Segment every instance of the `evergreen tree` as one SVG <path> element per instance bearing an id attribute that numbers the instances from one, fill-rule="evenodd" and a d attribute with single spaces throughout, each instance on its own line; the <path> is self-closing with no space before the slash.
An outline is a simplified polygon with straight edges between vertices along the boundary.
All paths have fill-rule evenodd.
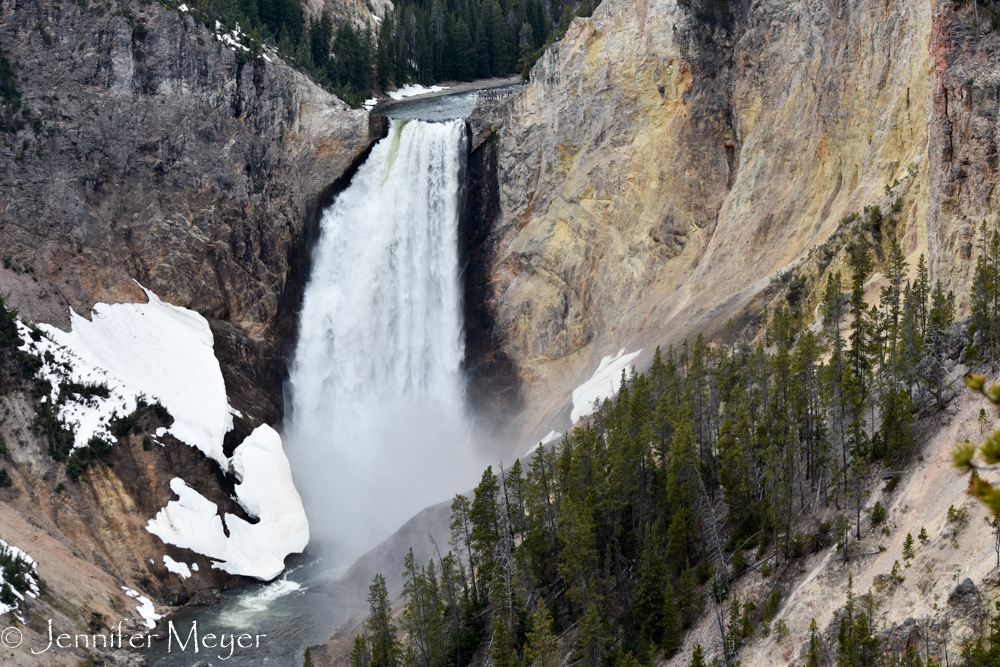
<path id="1" fill-rule="evenodd" d="M 692 659 L 688 666 L 689 667 L 706 667 L 704 653 L 701 645 L 699 643 L 695 645 L 692 654 Z"/>
<path id="2" fill-rule="evenodd" d="M 931 305 L 928 315 L 924 348 L 924 357 L 922 364 L 926 370 L 925 375 L 925 382 L 935 398 L 938 408 L 942 409 L 945 407 L 943 399 L 946 353 L 945 342 L 946 332 L 954 320 L 955 300 L 953 292 L 945 294 L 941 281 L 937 279 L 931 297 Z"/>
<path id="3" fill-rule="evenodd" d="M 371 654 L 369 646 L 368 638 L 363 632 L 355 637 L 350 658 L 351 667 L 370 667 L 371 663 Z M 305 667 L 309 667 L 312 661 L 311 655 L 309 653 L 309 649 L 307 648 Z"/>
<path id="4" fill-rule="evenodd" d="M 604 667 L 606 652 L 604 630 L 598 603 L 595 601 L 588 603 L 580 622 L 580 629 L 573 658 L 573 662 L 584 667 Z"/>
<path id="5" fill-rule="evenodd" d="M 822 663 L 822 652 L 817 634 L 818 628 L 815 618 L 812 618 L 809 628 L 810 635 L 809 644 L 806 661 L 806 667 L 821 667 Z"/>
<path id="6" fill-rule="evenodd" d="M 531 630 L 526 635 L 525 657 L 529 665 L 536 667 L 559 667 L 560 659 L 558 642 L 552 631 L 552 618 L 547 608 L 540 604 L 535 613 Z"/>
<path id="7" fill-rule="evenodd" d="M 662 615 L 663 622 L 662 631 L 662 647 L 666 657 L 672 657 L 679 649 L 682 643 L 683 637 L 680 620 L 678 614 L 678 607 L 674 597 L 674 591 L 668 579 L 665 583 L 664 604 Z"/>
<path id="8" fill-rule="evenodd" d="M 333 36 L 333 23 L 328 13 L 324 10 L 318 20 L 314 18 L 310 22 L 310 51 L 313 62 L 317 67 L 323 68 L 329 60 L 331 40 Z"/>
<path id="9" fill-rule="evenodd" d="M 396 636 L 396 629 L 392 614 L 391 604 L 383 575 L 377 574 L 370 585 L 368 599 L 370 614 L 365 623 L 365 629 L 370 639 L 370 667 L 397 667 L 401 660 L 401 648 Z"/>

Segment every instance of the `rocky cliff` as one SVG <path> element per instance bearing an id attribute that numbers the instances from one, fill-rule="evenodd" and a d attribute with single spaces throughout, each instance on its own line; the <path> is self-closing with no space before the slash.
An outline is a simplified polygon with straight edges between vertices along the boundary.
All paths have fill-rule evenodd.
<path id="1" fill-rule="evenodd" d="M 29 1 L 0 4 L 0 41 L 20 96 L 21 108 L 3 107 L 6 132 L 0 133 L 0 289 L 27 320 L 67 327 L 69 306 L 87 317 L 96 302 L 146 301 L 139 283 L 169 302 L 202 313 L 210 322 L 231 405 L 241 412 L 226 443 L 229 453 L 257 424 L 281 421 L 281 389 L 319 207 L 385 129 L 363 111 L 354 111 L 271 53 L 254 61 L 238 53 L 182 11 L 144 2 L 58 4 Z M 165 448 L 144 449 L 141 437 L 128 437 L 112 454 L 111 466 L 91 466 L 76 484 L 49 457 L 44 439 L 32 431 L 31 395 L 11 392 L 2 397 L 11 487 L 1 491 L 0 533 L 29 550 L 46 550 L 39 572 L 50 593 L 32 613 L 48 608 L 79 628 L 92 614 L 136 616 L 118 586 L 124 582 L 167 604 L 185 603 L 199 589 L 225 585 L 226 579 L 205 560 L 193 578 L 184 580 L 165 569 L 159 555 L 175 553 L 144 530 L 145 522 L 174 497 L 167 483 L 181 474 L 227 512 L 243 513 L 230 499 L 232 481 L 198 451 L 167 438 Z M 73 572 L 90 572 L 100 583 L 72 589 Z"/>
<path id="2" fill-rule="evenodd" d="M 47 298 L 63 298 L 79 312 L 88 312 L 93 303 L 144 300 L 133 279 L 172 303 L 198 311 L 211 321 L 235 406 L 247 415 L 247 423 L 234 435 L 243 436 L 248 425 L 280 420 L 283 358 L 291 334 L 316 210 L 334 184 L 383 131 L 362 111 L 353 111 L 294 69 L 263 59 L 248 63 L 188 16 L 157 4 L 125 3 L 114 7 L 5 2 L 0 15 L 0 40 L 18 80 L 28 121 L 19 132 L 2 135 L 0 243 L 12 266 L 27 269 Z M 17 304 L 31 317 L 35 305 Z"/>
<path id="3" fill-rule="evenodd" d="M 496 160 L 495 222 L 480 249 L 489 260 L 480 317 L 498 344 L 482 360 L 506 359 L 523 392 L 523 432 L 534 437 L 568 428 L 571 390 L 590 377 L 601 359 L 620 350 L 644 350 L 635 362 L 641 369 L 657 345 L 677 345 L 700 332 L 716 337 L 731 318 L 740 330 L 774 300 L 776 279 L 798 273 L 811 285 L 824 285 L 826 272 L 843 267 L 832 239 L 843 217 L 874 203 L 894 212 L 886 229 L 900 239 L 912 272 L 921 253 L 927 255 L 932 275 L 955 289 L 961 314 L 967 307 L 979 221 L 995 223 L 997 72 L 1000 39 L 983 17 L 976 28 L 972 3 L 941 1 L 756 0 L 734 4 L 732 21 L 709 20 L 703 11 L 710 3 L 663 0 L 605 0 L 589 19 L 575 19 L 564 39 L 542 55 L 524 92 L 506 104 L 481 102 L 470 121 L 476 147 Z M 896 497 L 875 493 L 894 514 L 889 540 L 872 531 L 872 543 L 885 542 L 885 554 L 849 567 L 820 557 L 789 577 L 781 614 L 793 634 L 766 640 L 742 656 L 745 665 L 799 664 L 810 618 L 832 629 L 851 570 L 861 592 L 874 584 L 888 639 L 915 636 L 939 657 L 948 645 L 953 654 L 998 593 L 986 533 L 948 542 L 948 507 L 967 507 L 981 527 L 983 512 L 964 496 L 965 481 L 947 467 L 950 443 L 970 433 L 979 403 L 963 393 L 944 418 L 922 422 L 926 459 Z M 886 580 L 907 532 L 916 535 L 925 523 L 932 538 L 901 586 Z M 687 665 L 694 641 L 717 644 L 715 621 L 707 618 L 672 664 Z M 809 252 L 824 243 L 830 254 L 819 263 Z M 870 301 L 878 299 L 878 275 L 869 284 Z M 772 587 L 757 576 L 744 589 Z M 954 368 L 951 380 L 959 384 L 963 368 Z"/>
<path id="4" fill-rule="evenodd" d="M 958 224 L 947 210 L 936 143 L 940 134 L 936 111 L 940 74 L 931 50 L 953 10 L 922 2 L 758 1 L 731 4 L 737 11 L 728 27 L 705 20 L 698 7 L 672 0 L 604 1 L 589 19 L 576 19 L 562 41 L 548 50 L 536 64 L 530 85 L 493 120 L 473 122 L 483 133 L 495 130 L 499 189 L 497 221 L 487 244 L 495 256 L 489 270 L 492 296 L 486 308 L 494 322 L 500 352 L 512 360 L 526 391 L 527 430 L 538 434 L 568 426 L 562 410 L 572 388 L 590 376 L 600 359 L 621 349 L 644 350 L 638 365 L 648 361 L 656 344 L 675 344 L 701 331 L 716 332 L 731 316 L 744 323 L 760 309 L 757 300 L 777 271 L 790 267 L 835 231 L 842 216 L 875 202 L 894 181 L 904 201 L 905 249 L 914 266 L 917 254 L 929 251 L 939 269 Z"/>

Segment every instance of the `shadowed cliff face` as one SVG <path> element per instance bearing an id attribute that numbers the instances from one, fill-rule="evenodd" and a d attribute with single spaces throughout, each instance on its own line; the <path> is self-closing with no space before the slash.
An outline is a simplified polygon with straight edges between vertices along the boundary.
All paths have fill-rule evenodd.
<path id="1" fill-rule="evenodd" d="M 572 388 L 588 378 L 603 355 L 644 348 L 637 365 L 647 364 L 656 345 L 676 344 L 703 331 L 712 334 L 732 316 L 738 320 L 756 314 L 755 302 L 776 270 L 788 266 L 835 231 L 842 216 L 875 202 L 896 178 L 905 183 L 905 249 L 914 266 L 919 252 L 926 252 L 929 184 L 927 161 L 934 71 L 930 48 L 934 27 L 931 2 L 756 1 L 742 5 L 731 32 L 709 28 L 673 0 L 605 0 L 590 19 L 576 19 L 563 40 L 539 59 L 526 90 L 484 127 L 497 133 L 499 213 L 491 238 L 496 256 L 489 273 L 493 296 L 489 303 L 502 353 L 512 359 L 527 390 L 524 430 L 538 434 L 568 426 L 563 410 Z"/>
<path id="2" fill-rule="evenodd" d="M 995 230 L 997 205 L 998 155 L 998 103 L 1000 99 L 1000 78 L 997 67 L 1000 56 L 1000 37 L 993 31 L 983 33 L 975 29 L 973 8 L 968 4 L 941 2 L 935 6 L 932 48 L 935 78 L 932 93 L 932 110 L 928 156 L 931 180 L 927 221 L 927 240 L 931 253 L 931 271 L 949 279 L 961 310 L 969 307 L 969 287 L 974 269 L 980 223 L 985 219 Z"/>
<path id="3" fill-rule="evenodd" d="M 320 207 L 385 129 L 385 121 L 351 109 L 301 74 L 277 61 L 242 62 L 192 18 L 154 3 L 52 3 L 15 1 L 0 3 L 0 40 L 29 113 L 17 133 L 0 133 L 0 251 L 10 268 L 0 268 L 0 290 L 26 319 L 68 326 L 68 306 L 87 317 L 94 302 L 146 301 L 136 281 L 172 304 L 196 310 L 210 321 L 231 405 L 242 413 L 226 442 L 228 453 L 258 424 L 280 422 L 285 356 L 293 339 Z M 136 587 L 160 604 L 183 604 L 197 591 L 233 582 L 203 557 L 165 545 L 145 530 L 145 523 L 174 496 L 168 484 L 180 475 L 225 512 L 243 513 L 231 499 L 233 481 L 196 449 L 170 441 L 146 450 L 137 435 L 115 445 L 110 466 L 95 462 L 76 483 L 49 457 L 45 440 L 32 432 L 34 398 L 26 387 L 0 394 L 12 487 L 0 490 L 0 533 L 35 556 L 55 598 L 31 602 L 38 618 L 52 613 L 74 627 L 89 624 L 91 611 L 120 619 L 136 615 L 118 586 Z M 202 566 L 189 580 L 166 571 L 162 555 Z M 45 630 L 32 620 L 25 632 L 41 637 Z"/>
<path id="4" fill-rule="evenodd" d="M 0 41 L 21 87 L 23 104 L 36 119 L 16 134 L 0 135 L 0 245 L 17 265 L 30 266 L 49 293 L 57 293 L 82 314 L 94 303 L 145 300 L 133 279 L 171 303 L 196 310 L 211 321 L 232 402 L 247 418 L 236 426 L 240 437 L 259 423 L 280 421 L 284 354 L 294 334 L 295 312 L 307 272 L 309 231 L 328 189 L 381 133 L 382 127 L 370 128 L 367 113 L 352 110 L 299 73 L 282 65 L 263 61 L 244 63 L 188 16 L 155 3 L 123 3 L 108 10 L 100 2 L 87 8 L 74 3 L 59 7 L 43 2 L 5 2 L 0 9 Z"/>

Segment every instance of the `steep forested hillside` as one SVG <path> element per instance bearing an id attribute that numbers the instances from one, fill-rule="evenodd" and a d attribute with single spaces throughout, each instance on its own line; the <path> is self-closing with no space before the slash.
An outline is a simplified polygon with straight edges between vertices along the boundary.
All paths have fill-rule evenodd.
<path id="1" fill-rule="evenodd" d="M 476 79 L 528 71 L 547 46 L 560 39 L 575 16 L 589 16 L 600 0 L 460 0 L 454 3 L 440 0 L 403 0 L 377 19 L 378 30 L 344 21 L 338 26 L 326 11 L 307 19 L 301 0 L 195 0 L 183 6 L 213 31 L 217 20 L 247 49 L 236 52 L 244 57 L 260 57 L 267 44 L 356 107 L 367 95 L 412 82 L 430 84 L 447 80 L 469 81 Z"/>
<path id="2" fill-rule="evenodd" d="M 696 648 L 690 665 L 704 665 L 704 655 L 716 655 L 721 664 L 736 665 L 742 648 L 762 634 L 788 632 L 777 613 L 783 592 L 776 575 L 764 596 L 740 598 L 730 587 L 744 572 L 794 572 L 793 563 L 816 551 L 830 550 L 846 562 L 861 555 L 862 524 L 874 531 L 887 520 L 882 503 L 866 508 L 870 492 L 882 482 L 890 494 L 898 486 L 917 444 L 914 419 L 943 408 L 956 389 L 945 384 L 945 375 L 963 353 L 966 363 L 993 366 L 997 347 L 1000 235 L 983 227 L 970 320 L 954 325 L 954 296 L 929 274 L 923 256 L 916 267 L 907 266 L 889 221 L 876 206 L 846 218 L 832 243 L 845 240 L 848 274 L 833 270 L 817 296 L 821 304 L 814 324 L 801 309 L 806 281 L 801 274 L 787 281 L 780 307 L 761 316 L 755 339 L 732 329 L 712 345 L 702 337 L 656 356 L 648 372 L 622 376 L 617 397 L 600 405 L 589 423 L 571 430 L 554 449 L 537 448 L 526 466 L 517 461 L 507 470 L 487 469 L 471 500 L 459 495 L 452 504 L 452 550 L 424 566 L 409 559 L 403 574 L 406 604 L 399 621 L 405 642 L 398 644 L 382 577 L 371 586 L 371 615 L 355 644 L 352 665 L 466 665 L 486 655 L 489 664 L 553 666 L 566 663 L 587 666 L 648 664 L 674 654 L 706 605 L 719 609 L 717 646 Z M 871 594 L 857 595 L 850 582 L 835 637 L 837 666 L 923 665 L 912 643 L 897 652 L 882 647 Z M 1000 615 L 983 637 L 967 644 L 961 665 L 994 665 L 1000 645 Z M 877 303 L 866 302 L 866 284 L 878 268 L 882 285 Z M 814 627 L 807 665 L 820 665 L 817 633 Z M 815 249 L 822 275 L 831 254 Z M 914 543 L 912 534 L 902 556 L 908 567 Z M 890 576 L 903 580 L 898 560 Z"/>

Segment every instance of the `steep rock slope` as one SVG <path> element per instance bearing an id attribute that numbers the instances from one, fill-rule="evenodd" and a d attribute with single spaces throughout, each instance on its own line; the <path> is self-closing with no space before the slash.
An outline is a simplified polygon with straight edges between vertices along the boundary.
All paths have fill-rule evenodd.
<path id="1" fill-rule="evenodd" d="M 496 129 L 500 212 L 489 243 L 494 253 L 487 310 L 493 315 L 500 352 L 512 359 L 526 388 L 526 429 L 537 435 L 567 426 L 567 416 L 547 417 L 566 404 L 570 390 L 589 377 L 601 358 L 622 348 L 644 351 L 637 364 L 647 363 L 656 344 L 676 343 L 701 331 L 716 332 L 728 318 L 745 319 L 756 313 L 751 301 L 768 287 L 769 278 L 828 237 L 845 214 L 874 202 L 895 179 L 906 182 L 906 252 L 913 257 L 927 248 L 928 150 L 934 63 L 930 53 L 934 23 L 931 2 L 755 1 L 743 7 L 732 33 L 706 25 L 674 0 L 604 1 L 590 19 L 576 19 L 565 37 L 538 61 L 529 86 L 488 129 Z M 951 221 L 935 223 L 947 234 Z"/>
<path id="2" fill-rule="evenodd" d="M 363 111 L 354 111 L 272 55 L 250 63 L 185 14 L 154 3 L 73 3 L 66 5 L 27 1 L 0 4 L 0 42 L 21 93 L 20 129 L 0 134 L 0 290 L 27 320 L 68 327 L 70 306 L 87 318 L 95 302 L 145 302 L 141 284 L 169 302 L 198 311 L 209 320 L 231 405 L 241 413 L 226 441 L 227 454 L 257 425 L 281 420 L 281 385 L 319 207 L 385 128 Z M 166 605 L 183 604 L 203 589 L 227 586 L 229 577 L 189 551 L 166 546 L 145 529 L 146 522 L 175 497 L 168 483 L 178 475 L 225 512 L 246 516 L 232 499 L 233 481 L 199 451 L 167 437 L 151 450 L 137 434 L 118 440 L 108 465 L 92 464 L 76 483 L 50 458 L 45 438 L 32 431 L 34 399 L 27 387 L 0 395 L 2 430 L 8 449 L 2 459 L 13 484 L 0 490 L 0 533 L 36 556 L 45 589 L 29 611 L 23 631 L 38 646 L 47 616 L 69 628 L 84 630 L 99 614 L 105 623 L 136 616 L 135 605 L 119 588 L 125 584 Z M 163 556 L 201 565 L 187 580 L 168 570 Z M 83 653 L 64 657 L 73 664 Z M 7 105 L 4 122 L 14 121 Z"/>
<path id="3" fill-rule="evenodd" d="M 967 288 L 971 281 L 979 226 L 984 219 L 992 223 L 996 220 L 998 167 L 997 143 L 998 139 L 997 115 L 1000 92 L 997 64 L 1000 59 L 1000 36 L 984 24 L 982 33 L 974 27 L 974 8 L 968 3 L 940 2 L 935 5 L 932 48 L 934 66 L 928 156 L 931 177 L 927 223 L 931 270 L 949 277 L 957 295 L 960 308 L 967 308 L 969 303 Z"/>
<path id="4" fill-rule="evenodd" d="M 97 302 L 145 300 L 133 278 L 168 301 L 198 311 L 212 322 L 233 405 L 247 416 L 234 434 L 243 438 L 257 423 L 279 421 L 285 349 L 291 337 L 315 212 L 331 187 L 383 131 L 362 111 L 353 111 L 298 72 L 273 61 L 245 62 L 187 15 L 156 4 L 124 3 L 112 7 L 19 2 L 0 7 L 0 39 L 32 116 L 21 131 L 0 136 L 0 245 L 15 267 L 29 267 L 46 295 L 57 294 L 81 313 Z M 27 301 L 18 305 L 29 317 L 34 312 Z"/>
<path id="5" fill-rule="evenodd" d="M 381 18 L 388 12 L 393 11 L 393 4 L 388 0 L 304 0 L 303 5 L 307 15 L 318 18 L 325 10 L 337 26 L 349 21 L 353 26 L 377 30 L 377 24 L 375 17 Z"/>

